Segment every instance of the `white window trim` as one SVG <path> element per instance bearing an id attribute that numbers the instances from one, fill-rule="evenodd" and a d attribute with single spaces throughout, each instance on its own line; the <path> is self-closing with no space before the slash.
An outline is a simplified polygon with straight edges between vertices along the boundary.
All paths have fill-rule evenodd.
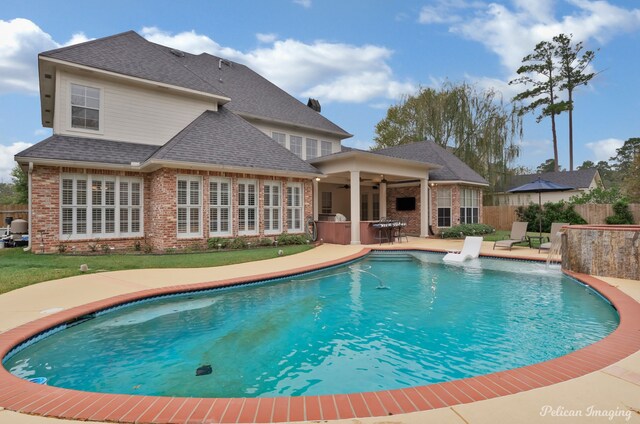
<path id="1" fill-rule="evenodd" d="M 177 238 L 201 238 L 203 233 L 203 215 L 202 211 L 203 205 L 203 194 L 202 176 L 183 175 L 178 175 L 176 179 L 176 192 L 175 196 L 176 206 L 176 230 Z M 178 205 L 178 185 L 179 181 L 187 181 L 187 205 Z M 190 210 L 198 207 L 199 211 L 199 232 L 190 232 L 191 217 Z M 187 208 L 186 223 L 186 232 L 180 233 L 178 229 L 178 212 L 180 208 Z M 199 205 L 191 205 L 190 192 L 191 192 L 190 183 L 195 181 L 199 183 Z"/>
<path id="2" fill-rule="evenodd" d="M 283 197 L 282 188 L 282 183 L 278 181 L 265 181 L 263 184 L 263 220 L 264 218 L 264 214 L 268 209 L 270 212 L 270 220 L 273 221 L 273 211 L 277 212 L 276 216 L 278 220 L 278 228 L 272 229 L 267 230 L 266 225 L 266 221 L 264 222 L 265 226 L 264 233 L 266 235 L 273 235 L 282 233 L 282 195 Z M 272 187 L 278 187 L 278 192 L 279 202 L 276 204 L 267 206 L 264 200 L 264 190 L 267 186 Z M 273 192 L 270 188 L 270 202 L 273 201 Z"/>
<path id="3" fill-rule="evenodd" d="M 287 227 L 287 231 L 292 234 L 299 233 L 303 233 L 304 231 L 304 184 L 300 183 L 288 183 L 287 188 L 299 187 L 300 191 L 300 206 L 290 206 L 288 199 L 289 198 L 288 193 L 285 192 L 286 199 L 287 205 L 287 223 L 289 220 L 289 218 L 295 209 L 300 209 L 300 228 Z M 292 224 L 294 221 L 292 218 L 291 220 Z"/>
<path id="4" fill-rule="evenodd" d="M 453 224 L 453 191 L 451 187 L 446 187 L 444 188 L 439 188 L 436 197 L 437 204 L 436 211 L 436 224 L 438 228 L 450 228 Z M 449 213 L 450 225 L 448 226 L 439 226 L 439 209 L 449 209 Z M 447 190 L 449 194 L 448 201 L 449 199 L 449 206 L 441 206 L 439 200 L 441 191 Z"/>
<path id="5" fill-rule="evenodd" d="M 209 233 L 210 237 L 219 236 L 229 236 L 232 234 L 233 218 L 233 182 L 231 178 L 218 177 L 214 178 L 209 178 Z M 216 208 L 224 208 L 227 207 L 229 211 L 228 216 L 228 231 L 211 231 L 211 209 Z M 222 183 L 227 183 L 229 188 L 229 201 L 228 205 L 213 205 L 211 202 L 211 183 L 215 182 L 219 184 Z M 219 218 L 218 221 L 218 225 L 224 221 Z M 220 217 L 219 213 L 217 217 Z M 217 226 L 220 228 L 220 225 Z"/>
<path id="6" fill-rule="evenodd" d="M 319 157 L 319 151 L 318 153 L 319 147 L 319 140 L 314 138 L 306 137 L 304 143 L 304 159 L 307 160 L 313 159 Z M 310 142 L 315 142 L 315 155 L 309 156 L 309 148 L 313 143 Z"/>
<path id="7" fill-rule="evenodd" d="M 144 236 L 144 182 L 142 178 L 134 177 L 125 177 L 109 175 L 89 174 L 65 174 L 60 175 L 59 186 L 60 199 L 59 216 L 59 234 L 60 240 L 80 240 L 103 239 L 130 238 L 136 238 Z M 115 186 L 114 223 L 115 227 L 113 233 L 92 233 L 93 223 L 92 208 L 93 210 L 91 183 L 92 180 L 100 180 L 104 183 L 105 180 L 115 180 Z M 120 183 L 125 181 L 130 182 L 136 182 L 140 184 L 140 232 L 120 232 L 120 212 L 121 208 L 119 203 L 120 195 Z M 86 233 L 82 234 L 77 233 L 76 211 L 73 214 L 72 234 L 63 234 L 63 209 L 70 208 L 75 211 L 79 209 L 76 203 L 77 194 L 75 189 L 77 180 L 82 180 L 86 181 L 86 205 L 82 205 L 86 210 Z M 63 180 L 68 179 L 73 180 L 73 205 L 64 205 L 62 197 L 63 195 Z M 129 204 L 126 208 L 132 208 Z M 104 205 L 99 206 L 104 209 Z"/>
<path id="8" fill-rule="evenodd" d="M 68 109 L 67 130 L 71 132 L 76 132 L 88 134 L 97 134 L 104 135 L 104 95 L 105 91 L 103 86 L 92 82 L 89 84 L 85 82 L 77 81 L 70 81 L 67 86 L 68 90 Z M 98 125 L 98 129 L 96 130 L 72 127 L 72 105 L 71 101 L 72 97 L 72 85 L 75 85 L 93 88 L 99 90 L 100 94 L 100 99 Z"/>
<path id="9" fill-rule="evenodd" d="M 238 179 L 238 205 L 237 209 L 238 223 L 238 235 L 255 235 L 259 234 L 260 213 L 259 206 L 260 198 L 259 185 L 256 179 Z M 244 206 L 240 204 L 240 191 L 239 184 L 253 184 L 255 188 L 255 206 Z M 255 209 L 255 230 L 248 230 L 240 231 L 240 210 L 243 209 L 247 211 L 251 209 Z M 248 212 L 245 216 L 245 222 L 249 221 L 248 220 Z"/>
<path id="10" fill-rule="evenodd" d="M 305 148 L 304 137 L 299 135 L 291 134 L 290 134 L 288 138 L 289 140 L 289 150 L 297 156 L 302 159 L 306 152 L 305 153 Z M 295 137 L 297 141 L 298 140 L 300 141 L 299 148 L 300 146 L 300 150 L 299 154 L 293 151 L 293 147 L 292 140 Z"/>

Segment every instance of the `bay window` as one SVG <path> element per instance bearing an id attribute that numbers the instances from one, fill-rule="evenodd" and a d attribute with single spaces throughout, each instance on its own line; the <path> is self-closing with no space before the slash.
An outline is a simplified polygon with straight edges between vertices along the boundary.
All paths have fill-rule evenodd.
<path id="1" fill-rule="evenodd" d="M 239 235 L 253 235 L 258 234 L 258 227 L 257 216 L 258 208 L 257 201 L 258 197 L 257 188 L 257 184 L 255 180 L 238 180 L 238 231 Z"/>
<path id="2" fill-rule="evenodd" d="M 210 193 L 209 198 L 209 230 L 211 236 L 231 235 L 231 180 L 227 178 L 212 178 L 209 184 Z"/>
<path id="3" fill-rule="evenodd" d="M 282 208 L 281 203 L 281 184 L 278 182 L 264 182 L 263 205 L 264 227 L 265 234 L 276 234 L 281 232 L 281 212 Z"/>
<path id="4" fill-rule="evenodd" d="M 288 232 L 303 232 L 303 188 L 302 183 L 288 183 L 287 188 L 287 222 Z"/>
<path id="5" fill-rule="evenodd" d="M 178 237 L 201 237 L 201 177 L 179 176 L 177 180 L 177 231 Z"/>

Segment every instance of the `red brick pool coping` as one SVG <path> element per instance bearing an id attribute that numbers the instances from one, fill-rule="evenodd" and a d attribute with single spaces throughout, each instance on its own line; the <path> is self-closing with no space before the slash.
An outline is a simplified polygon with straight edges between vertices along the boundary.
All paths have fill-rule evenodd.
<path id="1" fill-rule="evenodd" d="M 614 305 L 620 315 L 620 323 L 617 329 L 607 337 L 593 344 L 564 356 L 530 366 L 454 381 L 402 389 L 360 393 L 316 396 L 264 398 L 189 398 L 91 393 L 31 383 L 10 374 L 4 367 L 0 367 L 0 408 L 28 414 L 67 419 L 132 423 L 234 423 L 310 421 L 386 416 L 434 409 L 504 396 L 551 385 L 576 378 L 604 368 L 640 350 L 640 303 L 616 288 L 594 277 L 564 271 L 569 275 L 594 288 Z M 362 257 L 373 249 L 365 248 L 359 253 L 337 260 L 286 271 L 220 281 L 167 287 L 120 295 L 73 308 L 20 326 L 0 334 L 0 358 L 4 358 L 15 346 L 48 329 L 67 322 L 85 314 L 117 305 L 152 296 L 241 284 L 249 281 L 266 280 L 340 264 Z M 517 258 L 540 261 L 539 258 Z"/>

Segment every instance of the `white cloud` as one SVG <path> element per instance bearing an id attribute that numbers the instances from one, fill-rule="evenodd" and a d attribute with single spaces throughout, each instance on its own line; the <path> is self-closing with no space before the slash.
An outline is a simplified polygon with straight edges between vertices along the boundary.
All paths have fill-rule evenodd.
<path id="1" fill-rule="evenodd" d="M 310 0 L 293 0 L 293 3 L 303 6 L 305 8 L 310 8 L 312 5 L 312 1 Z"/>
<path id="2" fill-rule="evenodd" d="M 466 10 L 471 9 L 481 8 L 485 4 L 479 1 L 451 0 L 436 0 L 429 5 L 423 6 L 419 15 L 418 22 L 424 24 L 439 24 L 460 22 L 463 18 L 461 14 Z"/>
<path id="3" fill-rule="evenodd" d="M 11 182 L 12 180 L 10 174 L 12 169 L 15 167 L 16 163 L 14 160 L 14 155 L 19 152 L 31 146 L 32 144 L 24 142 L 15 142 L 10 145 L 0 145 L 0 182 Z"/>
<path id="4" fill-rule="evenodd" d="M 33 94 L 38 93 L 37 55 L 41 52 L 88 40 L 82 33 L 74 34 L 68 42 L 61 44 L 52 39 L 53 38 L 30 20 L 19 18 L 7 21 L 0 20 L 0 94 L 12 92 L 29 93 Z"/>
<path id="5" fill-rule="evenodd" d="M 593 152 L 594 158 L 594 162 L 604 161 L 608 161 L 612 157 L 616 156 L 616 150 L 624 145 L 624 141 L 623 140 L 612 138 L 601 140 L 595 142 L 587 143 L 586 146 Z"/>
<path id="6" fill-rule="evenodd" d="M 548 40 L 559 33 L 574 34 L 574 39 L 586 42 L 592 39 L 602 43 L 619 33 L 640 29 L 640 9 L 627 10 L 604 1 L 576 0 L 567 0 L 572 7 L 572 12 L 557 19 L 553 13 L 554 2 L 550 0 L 541 0 L 533 2 L 526 0 L 513 0 L 513 10 L 502 4 L 491 3 L 477 13 L 474 17 L 452 25 L 450 30 L 472 40 L 479 42 L 498 55 L 503 66 L 511 75 L 520 66 L 522 58 L 531 51 L 539 41 Z"/>
<path id="7" fill-rule="evenodd" d="M 272 43 L 277 40 L 277 35 L 273 33 L 266 33 L 268 34 L 262 33 L 258 33 L 257 32 L 256 37 L 259 42 L 268 44 Z"/>
<path id="8" fill-rule="evenodd" d="M 324 102 L 347 102 L 358 103 L 381 97 L 391 99 L 396 99 L 409 92 L 415 91 L 416 87 L 409 81 L 398 81 L 394 79 L 392 70 L 388 64 L 393 52 L 387 48 L 371 45 L 356 46 L 347 44 L 318 41 L 307 43 L 292 39 L 277 40 L 269 34 L 258 34 L 258 39 L 273 41 L 269 45 L 245 52 L 222 46 L 207 36 L 198 34 L 194 31 L 184 32 L 173 35 L 155 27 L 144 27 L 141 34 L 151 41 L 196 54 L 206 52 L 245 64 L 275 84 L 294 95 L 315 97 Z"/>

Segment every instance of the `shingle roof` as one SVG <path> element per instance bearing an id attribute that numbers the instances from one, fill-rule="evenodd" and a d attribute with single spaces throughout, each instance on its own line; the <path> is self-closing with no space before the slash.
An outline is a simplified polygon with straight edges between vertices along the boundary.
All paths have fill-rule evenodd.
<path id="1" fill-rule="evenodd" d="M 461 181 L 486 185 L 489 184 L 485 179 L 466 164 L 450 152 L 435 143 L 431 141 L 424 141 L 396 146 L 374 151 L 374 153 L 398 158 L 442 165 L 441 169 L 434 170 L 429 172 L 429 181 Z"/>
<path id="2" fill-rule="evenodd" d="M 548 180 L 557 184 L 578 188 L 588 188 L 593 180 L 597 172 L 597 168 L 587 168 L 589 169 L 584 169 L 572 171 L 549 172 L 536 174 L 529 174 L 512 176 L 506 190 L 507 191 L 525 184 L 535 181 L 539 177 L 544 180 Z"/>
<path id="3" fill-rule="evenodd" d="M 205 112 L 171 140 L 159 149 L 150 159 L 249 168 L 278 170 L 282 171 L 321 174 L 318 170 L 306 162 L 247 122 L 224 107 L 220 107 L 217 112 L 209 111 Z"/>
<path id="4" fill-rule="evenodd" d="M 133 31 L 123 33 L 41 53 L 40 55 L 46 57 L 74 63 L 120 74 L 168 84 L 216 95 L 225 96 L 220 91 L 184 67 L 178 57 L 148 41 Z"/>
<path id="5" fill-rule="evenodd" d="M 15 155 L 16 158 L 32 158 L 71 161 L 117 164 L 129 164 L 133 162 L 144 162 L 157 150 L 159 146 L 113 141 L 109 140 L 57 135 L 54 135 Z"/>
<path id="6" fill-rule="evenodd" d="M 152 160 L 216 166 L 227 166 L 247 169 L 249 172 L 253 169 L 312 174 L 321 174 L 318 170 L 229 110 L 222 107 L 217 112 L 206 111 L 163 146 L 152 145 L 58 135 L 54 135 L 15 155 L 16 159 L 27 158 L 87 162 L 106 164 L 128 165 L 132 162 L 139 162 L 143 165 Z"/>
<path id="7" fill-rule="evenodd" d="M 344 138 L 352 136 L 350 134 L 244 65 L 229 61 L 207 54 L 193 55 L 150 42 L 133 31 L 123 33 L 71 46 L 44 52 L 41 56 L 73 63 L 152 81 L 164 83 L 207 93 L 231 98 L 230 109 L 238 113 L 264 118 L 332 133 Z"/>
<path id="8" fill-rule="evenodd" d="M 322 130 L 338 134 L 344 138 L 352 136 L 319 113 L 315 111 L 246 66 L 241 64 L 205 53 L 198 55 L 186 53 L 179 59 L 187 68 L 199 76 L 205 81 L 228 96 L 232 101 L 225 106 L 239 114 L 267 118 L 273 120 Z M 170 50 L 167 46 L 156 45 L 159 49 Z"/>

